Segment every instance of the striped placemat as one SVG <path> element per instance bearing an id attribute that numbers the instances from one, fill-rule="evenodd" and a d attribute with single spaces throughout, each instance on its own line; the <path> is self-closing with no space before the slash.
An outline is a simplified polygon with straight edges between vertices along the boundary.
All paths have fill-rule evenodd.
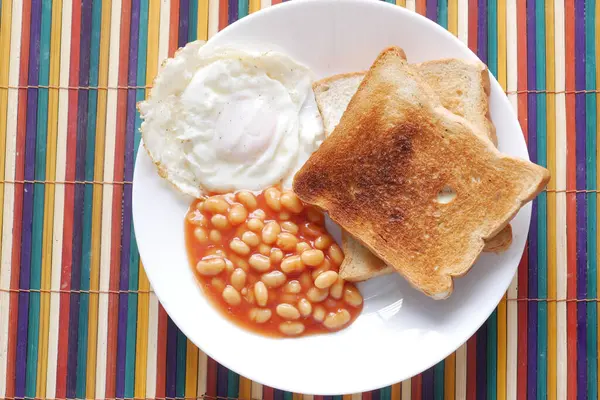
<path id="1" fill-rule="evenodd" d="M 131 221 L 131 180 L 139 138 L 135 102 L 144 98 L 161 61 L 190 40 L 206 39 L 231 22 L 272 4 L 267 0 L 0 0 L 0 224 L 2 228 L 0 283 L 0 399 L 29 398 L 190 398 L 299 399 L 302 395 L 278 391 L 256 384 L 217 364 L 191 344 L 166 315 L 153 294 L 140 263 Z M 481 57 L 505 89 L 520 119 L 532 159 L 550 169 L 554 179 L 535 203 L 528 246 L 507 296 L 476 335 L 444 361 L 420 375 L 387 388 L 343 397 L 350 399 L 552 399 L 597 398 L 598 390 L 597 147 L 597 71 L 600 1 L 591 0 L 395 0 L 400 5 L 425 15 L 454 33 Z"/>

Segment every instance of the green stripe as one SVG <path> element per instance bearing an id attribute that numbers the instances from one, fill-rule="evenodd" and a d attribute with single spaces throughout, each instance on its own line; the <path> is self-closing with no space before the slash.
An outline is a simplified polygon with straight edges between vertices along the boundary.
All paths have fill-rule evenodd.
<path id="1" fill-rule="evenodd" d="M 384 0 L 387 2 L 393 4 L 395 4 L 395 0 Z"/>
<path id="2" fill-rule="evenodd" d="M 227 391 L 227 396 L 233 398 L 237 398 L 239 393 L 239 375 L 236 373 L 230 370 L 228 370 Z"/>
<path id="3" fill-rule="evenodd" d="M 186 365 L 187 341 L 186 336 L 177 328 L 177 338 L 176 361 L 176 396 L 181 398 L 185 397 Z"/>
<path id="4" fill-rule="evenodd" d="M 197 37 L 198 13 L 198 0 L 189 0 L 188 27 L 188 42 L 196 41 Z"/>
<path id="5" fill-rule="evenodd" d="M 547 302 L 538 302 L 537 341 L 537 392 L 538 398 L 547 398 L 547 377 L 548 321 Z M 543 191 L 538 198 L 538 298 L 547 298 L 548 294 L 547 273 L 547 195 Z M 541 90 L 546 90 L 546 84 L 545 11 L 545 0 L 536 0 L 535 16 L 536 20 L 536 89 Z M 542 93 L 538 97 L 536 114 L 537 124 L 537 149 L 538 165 L 547 166 L 547 142 L 546 138 L 547 122 L 547 103 L 546 94 Z"/>
<path id="6" fill-rule="evenodd" d="M 26 363 L 25 396 L 35 397 L 36 391 L 40 312 L 40 292 L 32 292 L 30 296 Z M 32 235 L 30 289 L 41 289 L 41 263 L 42 251 L 45 189 L 43 184 L 34 184 Z M 47 89 L 40 89 L 38 93 L 37 118 L 36 124 L 35 165 L 34 175 L 36 180 L 45 180 L 46 174 L 46 166 L 48 91 Z M 42 8 L 41 28 L 39 72 L 39 85 L 49 85 L 49 66 L 52 2 L 44 2 Z M 49 230 L 53 227 L 44 227 Z"/>
<path id="7" fill-rule="evenodd" d="M 438 23 L 446 29 L 448 29 L 448 0 L 439 0 L 438 5 Z"/>
<path id="8" fill-rule="evenodd" d="M 497 310 L 494 310 L 486 322 L 487 326 L 486 370 L 487 390 L 487 398 L 491 400 L 496 399 L 497 393 Z M 497 12 L 497 0 L 489 0 L 488 5 L 488 66 L 492 74 L 496 77 L 498 76 L 498 45 Z"/>
<path id="9" fill-rule="evenodd" d="M 89 324 L 89 293 L 82 293 L 80 297 L 79 322 L 76 381 L 76 397 L 86 397 L 87 343 Z M 90 289 L 90 278 L 92 215 L 93 188 L 90 184 L 84 186 L 84 204 L 82 238 L 82 249 L 80 285 L 81 290 L 86 291 Z M 85 165 L 85 180 L 94 180 L 94 161 L 96 150 L 103 151 L 95 148 L 96 132 L 97 91 L 89 91 L 88 95 L 86 136 Z M 98 86 L 100 36 L 102 7 L 101 2 L 94 2 L 92 10 L 90 54 L 89 86 Z"/>
<path id="10" fill-rule="evenodd" d="M 381 389 L 380 390 L 380 400 L 391 400 L 391 386 L 389 386 Z"/>
<path id="11" fill-rule="evenodd" d="M 136 345 L 137 321 L 137 312 L 138 298 L 137 293 L 130 293 L 128 296 L 126 345 L 125 370 L 125 380 L 124 397 L 134 397 L 135 371 Z M 148 29 L 148 2 L 142 1 L 140 4 L 139 24 L 137 73 L 136 84 L 143 87 L 146 83 L 146 76 Z M 131 246 L 129 256 L 129 290 L 134 291 L 138 291 L 139 281 L 139 270 L 140 266 L 138 250 L 133 228 L 129 232 L 131 240 Z M 134 135 L 133 159 L 135 163 L 139 142 L 139 128 L 141 124 L 141 120 L 138 112 L 136 111 Z M 142 101 L 145 97 L 145 89 L 136 89 L 136 102 Z"/>
<path id="12" fill-rule="evenodd" d="M 238 0 L 238 19 L 240 19 L 248 15 L 249 13 L 249 4 L 248 0 Z"/>
<path id="13" fill-rule="evenodd" d="M 293 393 L 285 391 L 283 394 L 283 399 L 286 400 L 292 400 L 293 398 Z"/>
<path id="14" fill-rule="evenodd" d="M 589 193 L 587 200 L 587 286 L 587 298 L 597 298 L 597 245 L 596 241 L 597 235 L 597 193 Z M 586 188 L 592 190 L 596 190 L 597 168 L 596 142 L 597 138 L 596 94 L 588 93 L 586 97 Z M 587 394 L 589 399 L 598 398 L 597 381 L 598 377 L 597 364 L 598 354 L 597 331 L 597 303 L 587 303 Z M 585 7 L 586 13 L 585 29 L 586 33 L 586 90 L 596 90 L 596 71 L 595 14 L 596 0 L 588 0 Z"/>
<path id="15" fill-rule="evenodd" d="M 443 360 L 434 366 L 434 399 L 439 400 L 444 400 L 444 383 L 445 365 L 445 361 Z"/>

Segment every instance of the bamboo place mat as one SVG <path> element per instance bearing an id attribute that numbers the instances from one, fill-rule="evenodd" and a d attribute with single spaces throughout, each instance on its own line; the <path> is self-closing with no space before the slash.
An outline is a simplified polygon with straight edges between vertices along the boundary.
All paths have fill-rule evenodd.
<path id="1" fill-rule="evenodd" d="M 216 31 L 258 9 L 270 6 L 271 0 L 0 0 L 0 223 L 2 230 L 0 285 L 0 399 L 128 398 L 287 399 L 314 398 L 260 386 L 217 364 L 189 342 L 162 310 L 140 265 L 131 219 L 131 181 L 139 139 L 135 102 L 144 98 L 161 61 L 187 42 L 212 36 Z M 595 0 L 395 0 L 400 5 L 427 16 L 455 34 L 480 56 L 505 89 L 520 119 L 532 160 L 549 168 L 554 179 L 534 204 L 529 242 L 517 274 L 504 300 L 476 335 L 444 361 L 412 379 L 372 392 L 343 396 L 347 399 L 551 399 L 598 398 L 597 203 L 597 44 L 600 34 L 596 21 L 600 6 Z"/>

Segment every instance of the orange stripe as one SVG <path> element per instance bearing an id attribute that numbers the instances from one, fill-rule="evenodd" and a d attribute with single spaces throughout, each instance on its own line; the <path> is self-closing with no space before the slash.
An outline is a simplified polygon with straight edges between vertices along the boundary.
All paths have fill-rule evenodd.
<path id="1" fill-rule="evenodd" d="M 478 44 L 477 42 L 478 12 L 478 4 L 477 0 L 469 0 L 468 21 L 468 45 L 471 50 L 475 53 L 477 53 L 477 48 Z"/>
<path id="2" fill-rule="evenodd" d="M 167 314 L 163 307 L 159 303 L 157 348 L 157 359 L 156 361 L 157 365 L 156 378 L 156 397 L 161 398 L 165 398 L 165 381 L 166 371 L 165 373 L 166 361 L 167 335 Z"/>
<path id="3" fill-rule="evenodd" d="M 220 0 L 219 5 L 219 30 L 221 30 L 227 26 L 228 24 L 228 1 L 226 0 Z"/>
<path id="4" fill-rule="evenodd" d="M 422 15 L 426 15 L 426 0 L 416 0 L 416 12 Z"/>
<path id="5" fill-rule="evenodd" d="M 169 57 L 173 57 L 175 52 L 178 47 L 178 37 L 179 15 L 179 0 L 171 0 L 169 35 L 169 44 L 168 53 Z"/>

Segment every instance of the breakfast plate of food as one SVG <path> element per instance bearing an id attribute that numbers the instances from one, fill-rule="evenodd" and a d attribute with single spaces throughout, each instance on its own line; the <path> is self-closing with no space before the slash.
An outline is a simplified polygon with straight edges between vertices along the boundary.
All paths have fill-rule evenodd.
<path id="1" fill-rule="evenodd" d="M 192 342 L 222 365 L 257 382 L 292 392 L 328 395 L 363 392 L 396 383 L 426 370 L 453 352 L 479 328 L 495 308 L 511 282 L 525 247 L 532 201 L 550 180 L 547 170 L 530 162 L 520 127 L 507 98 L 489 71 L 464 44 L 433 22 L 402 8 L 370 0 L 301 0 L 275 6 L 242 19 L 205 42 L 191 42 L 163 64 L 146 99 L 139 104 L 143 150 L 138 152 L 133 183 L 133 220 L 141 258 L 152 287 L 170 317 Z"/>

